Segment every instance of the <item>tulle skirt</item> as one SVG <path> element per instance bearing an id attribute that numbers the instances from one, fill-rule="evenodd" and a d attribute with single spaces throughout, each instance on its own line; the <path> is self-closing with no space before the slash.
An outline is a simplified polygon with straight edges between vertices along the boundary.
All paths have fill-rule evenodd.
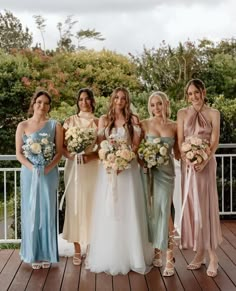
<path id="1" fill-rule="evenodd" d="M 131 270 L 139 273 L 144 274 L 150 271 L 153 257 L 153 249 L 151 245 L 148 241 L 147 220 L 145 209 L 145 201 L 137 162 L 136 160 L 131 163 L 131 168 L 124 171 L 118 174 L 108 174 L 101 163 L 99 166 L 99 173 L 98 182 L 95 194 L 95 200 L 91 230 L 91 239 L 89 251 L 86 261 L 86 267 L 92 271 L 97 273 L 102 272 L 106 272 L 113 275 L 120 274 L 126 274 Z"/>

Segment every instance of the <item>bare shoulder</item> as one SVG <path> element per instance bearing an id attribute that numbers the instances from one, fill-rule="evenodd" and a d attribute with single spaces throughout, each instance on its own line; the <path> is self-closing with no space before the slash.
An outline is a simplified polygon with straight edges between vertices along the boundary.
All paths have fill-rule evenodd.
<path id="1" fill-rule="evenodd" d="M 99 122 L 100 128 L 102 126 L 103 127 L 107 126 L 108 122 L 108 118 L 107 115 L 103 115 L 99 118 Z"/>
<path id="2" fill-rule="evenodd" d="M 209 109 L 210 113 L 217 116 L 217 115 L 221 115 L 220 114 L 219 110 L 218 110 L 214 108 L 209 107 Z"/>
<path id="3" fill-rule="evenodd" d="M 176 127 L 177 129 L 177 122 L 170 119 L 169 118 L 168 123 L 171 127 L 175 129 Z"/>
<path id="4" fill-rule="evenodd" d="M 137 125 L 141 124 L 140 123 L 139 117 L 137 115 L 133 114 L 132 117 L 132 124 Z"/>
<path id="5" fill-rule="evenodd" d="M 148 124 L 149 120 L 150 119 L 144 119 L 140 121 L 141 125 L 145 126 L 146 125 Z"/>
<path id="6" fill-rule="evenodd" d="M 62 128 L 62 126 L 60 122 L 56 120 L 56 127 L 58 128 Z"/>
<path id="7" fill-rule="evenodd" d="M 18 125 L 17 128 L 23 130 L 29 125 L 29 120 L 23 120 L 25 121 L 21 121 Z"/>
<path id="8" fill-rule="evenodd" d="M 185 117 L 185 116 L 187 112 L 187 108 L 182 108 L 178 110 L 177 114 L 178 118 L 182 118 Z"/>
<path id="9" fill-rule="evenodd" d="M 212 121 L 213 121 L 220 118 L 220 114 L 219 110 L 216 109 L 211 107 L 207 107 L 207 108 L 206 110 L 208 115 Z"/>

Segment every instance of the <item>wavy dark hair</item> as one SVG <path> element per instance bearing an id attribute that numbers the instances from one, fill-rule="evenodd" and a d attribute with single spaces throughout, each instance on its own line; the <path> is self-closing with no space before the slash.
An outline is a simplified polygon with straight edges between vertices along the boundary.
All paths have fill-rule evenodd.
<path id="1" fill-rule="evenodd" d="M 190 85 L 194 85 L 201 93 L 202 96 L 202 91 L 206 90 L 206 89 L 205 85 L 203 81 L 199 79 L 191 79 L 187 84 L 185 88 L 186 102 L 188 99 L 188 87 L 189 89 Z M 208 103 L 206 102 L 208 101 L 206 95 L 204 98 L 204 103 Z"/>
<path id="2" fill-rule="evenodd" d="M 50 113 L 51 107 L 52 99 L 50 94 L 45 90 L 39 90 L 35 92 L 31 99 L 30 105 L 28 111 L 28 116 L 32 116 L 34 112 L 33 107 L 36 102 L 37 98 L 41 97 L 40 96 L 44 95 L 48 98 L 50 107 L 49 110 Z"/>
<path id="3" fill-rule="evenodd" d="M 95 100 L 94 95 L 92 90 L 88 88 L 83 88 L 81 89 L 80 89 L 77 95 L 77 103 L 76 101 L 77 109 L 77 113 L 78 115 L 80 111 L 79 104 L 79 100 L 82 93 L 86 93 L 87 94 L 90 101 L 91 101 L 92 113 L 94 113 L 95 109 Z"/>
<path id="4" fill-rule="evenodd" d="M 135 116 L 130 108 L 131 103 L 130 100 L 130 96 L 129 92 L 126 88 L 122 87 L 117 87 L 112 93 L 110 97 L 110 102 L 107 115 L 108 123 L 107 127 L 108 129 L 109 134 L 110 134 L 115 123 L 115 114 L 114 101 L 116 97 L 118 92 L 120 92 L 120 91 L 124 93 L 126 99 L 126 103 L 122 113 L 125 119 L 125 123 L 124 126 L 128 129 L 131 139 L 133 139 L 133 133 L 134 135 L 132 121 L 132 117 Z"/>

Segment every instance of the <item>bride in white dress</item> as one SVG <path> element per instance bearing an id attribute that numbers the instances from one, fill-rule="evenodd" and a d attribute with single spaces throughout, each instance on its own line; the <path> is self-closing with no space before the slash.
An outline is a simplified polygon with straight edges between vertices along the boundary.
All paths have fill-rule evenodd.
<path id="1" fill-rule="evenodd" d="M 137 161 L 134 159 L 131 163 L 131 168 L 119 172 L 115 175 L 108 174 L 102 164 L 100 164 L 97 187 L 96 187 L 92 221 L 90 247 L 86 262 L 86 268 L 93 272 L 105 272 L 113 275 L 120 274 L 126 274 L 131 270 L 139 273 L 144 274 L 150 271 L 153 257 L 153 249 L 148 240 L 147 222 L 145 210 L 145 203 Z M 134 152 L 136 152 L 140 141 L 140 134 L 139 121 L 137 116 L 133 115 L 130 109 L 130 100 L 128 91 L 124 88 L 117 88 L 112 92 L 110 103 L 110 107 L 107 115 L 102 116 L 99 120 L 99 142 L 105 139 L 109 139 L 109 135 L 114 133 L 127 140 L 127 143 L 131 145 Z"/>

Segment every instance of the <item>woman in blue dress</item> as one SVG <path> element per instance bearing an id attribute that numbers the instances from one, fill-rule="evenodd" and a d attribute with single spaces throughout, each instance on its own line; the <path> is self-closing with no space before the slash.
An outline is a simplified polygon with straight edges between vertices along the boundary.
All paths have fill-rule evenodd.
<path id="1" fill-rule="evenodd" d="M 159 168 L 153 167 L 147 171 L 147 174 L 142 175 L 144 179 L 144 183 L 147 200 L 148 210 L 149 236 L 155 250 L 155 257 L 152 264 L 157 267 L 162 267 L 162 261 L 161 252 L 166 250 L 166 265 L 162 276 L 170 276 L 174 275 L 174 266 L 173 245 L 174 241 L 173 230 L 174 230 L 173 223 L 171 216 L 171 209 L 173 194 L 175 178 L 174 163 L 172 155 L 172 151 L 174 148 L 175 155 L 178 156 L 177 136 L 177 127 L 176 123 L 169 119 L 170 113 L 169 100 L 165 93 L 159 91 L 154 93 L 149 97 L 148 108 L 150 116 L 151 117 L 141 122 L 145 137 L 145 139 L 152 142 L 158 139 L 162 142 L 168 144 L 168 152 L 169 160 L 168 164 L 163 164 L 158 167 Z"/>
<path id="2" fill-rule="evenodd" d="M 44 91 L 37 91 L 33 97 L 29 109 L 29 113 L 32 117 L 19 123 L 16 132 L 16 156 L 18 160 L 22 165 L 21 172 L 21 246 L 20 255 L 22 260 L 27 263 L 32 263 L 32 269 L 49 268 L 51 263 L 59 262 L 57 239 L 57 192 L 59 175 L 57 165 L 61 158 L 62 152 L 62 130 L 60 125 L 54 120 L 48 118 L 48 114 L 51 108 L 51 98 L 48 92 Z"/>

